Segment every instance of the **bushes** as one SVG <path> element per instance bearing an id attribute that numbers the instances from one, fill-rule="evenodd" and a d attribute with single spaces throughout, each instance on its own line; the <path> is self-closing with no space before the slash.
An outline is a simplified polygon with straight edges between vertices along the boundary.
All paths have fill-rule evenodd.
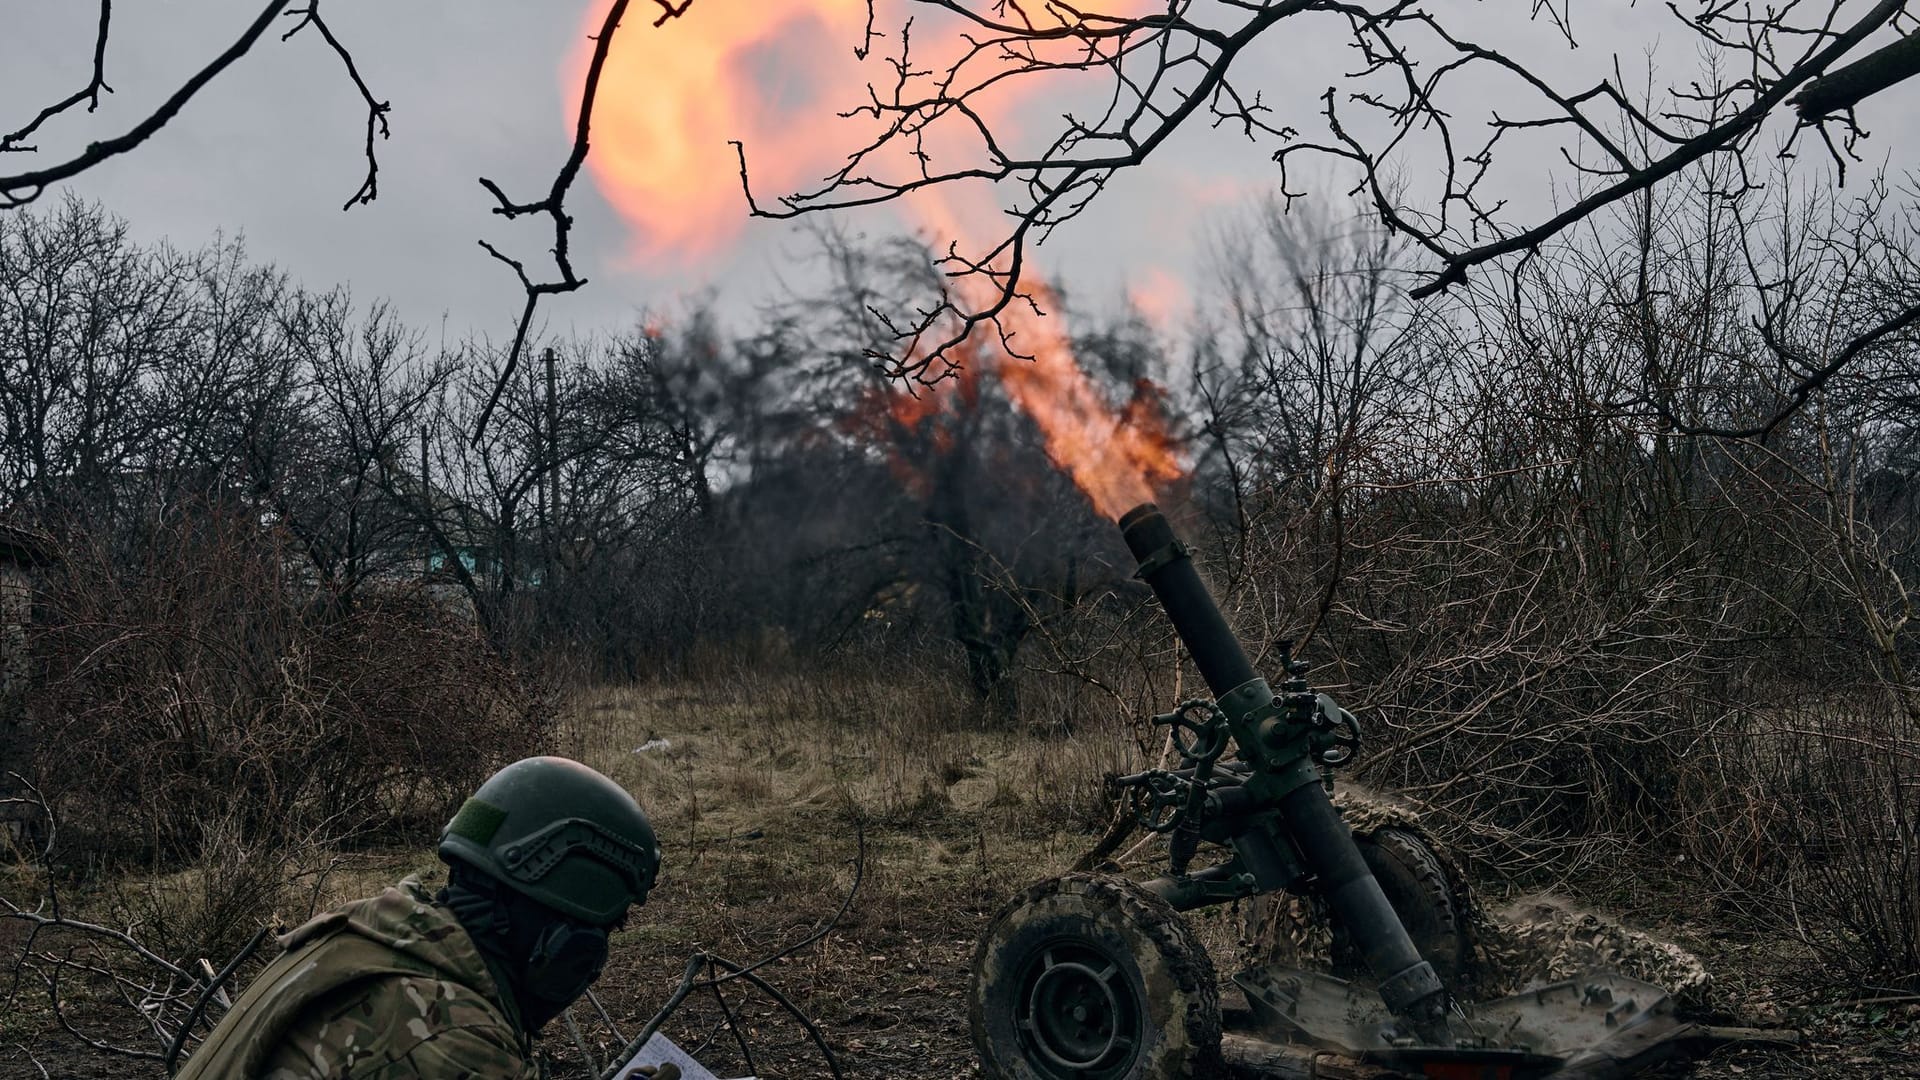
<path id="1" fill-rule="evenodd" d="M 192 860 L 210 848 L 281 852 L 296 841 L 339 841 L 393 828 L 424 837 L 497 764 L 531 751 L 545 719 L 547 703 L 492 651 L 468 619 L 415 588 L 364 585 L 352 596 L 317 589 L 303 580 L 285 534 L 245 511 L 198 505 L 172 511 L 159 523 L 112 547 L 87 534 L 74 538 L 44 591 L 36 651 L 43 672 L 28 704 L 33 769 L 56 804 L 75 848 L 166 867 Z"/>
<path id="2" fill-rule="evenodd" d="M 1914 796 L 1920 789 L 1920 726 L 1913 693 L 1858 686 L 1837 688 L 1829 694 L 1788 696 L 1751 716 L 1749 733 L 1734 750 L 1738 769 L 1724 774 L 1713 795 L 1731 804 L 1701 841 L 1702 861 L 1717 876 L 1720 896 L 1749 920 L 1804 943 L 1819 957 L 1827 974 L 1847 985 L 1920 991 L 1920 812 Z"/>

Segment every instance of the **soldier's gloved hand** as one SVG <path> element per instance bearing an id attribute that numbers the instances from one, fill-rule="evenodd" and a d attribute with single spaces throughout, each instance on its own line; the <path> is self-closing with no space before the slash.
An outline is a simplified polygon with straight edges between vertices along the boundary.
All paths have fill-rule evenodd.
<path id="1" fill-rule="evenodd" d="M 638 1066 L 624 1076 L 623 1080 L 634 1080 L 634 1078 L 649 1077 L 653 1080 L 681 1080 L 681 1072 L 677 1065 L 670 1063 L 664 1063 L 659 1065 L 648 1065 Z"/>

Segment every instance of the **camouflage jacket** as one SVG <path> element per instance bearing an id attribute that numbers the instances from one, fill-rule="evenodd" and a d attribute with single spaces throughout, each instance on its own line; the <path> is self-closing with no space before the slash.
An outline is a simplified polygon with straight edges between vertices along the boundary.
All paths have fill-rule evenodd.
<path id="1" fill-rule="evenodd" d="M 176 1080 L 374 1080 L 536 1077 L 531 1051 L 509 999 L 502 996 L 472 940 L 450 912 L 436 905 L 416 880 L 409 878 L 395 887 L 312 920 L 281 939 L 285 952 L 259 975 L 176 1076 Z"/>

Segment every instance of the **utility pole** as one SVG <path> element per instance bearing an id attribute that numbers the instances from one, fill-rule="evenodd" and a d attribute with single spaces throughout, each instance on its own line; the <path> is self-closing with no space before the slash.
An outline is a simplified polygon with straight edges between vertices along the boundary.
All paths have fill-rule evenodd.
<path id="1" fill-rule="evenodd" d="M 419 461 L 418 478 L 420 486 L 422 508 L 421 551 L 423 580 L 431 577 L 432 564 L 431 519 L 434 511 L 429 469 L 429 431 L 427 425 L 422 424 L 419 431 Z"/>
<path id="2" fill-rule="evenodd" d="M 549 346 L 544 353 L 545 373 L 545 419 L 544 474 L 549 503 L 544 533 L 546 564 L 546 573 L 551 574 L 555 554 L 554 525 L 561 516 L 560 508 L 559 457 L 557 432 L 558 426 L 556 356 L 555 350 Z"/>

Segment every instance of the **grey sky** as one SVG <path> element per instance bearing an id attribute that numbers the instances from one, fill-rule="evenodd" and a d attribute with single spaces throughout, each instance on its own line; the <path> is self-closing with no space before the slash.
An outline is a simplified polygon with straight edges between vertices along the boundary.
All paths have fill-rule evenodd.
<path id="1" fill-rule="evenodd" d="M 339 207 L 360 181 L 363 108 L 335 58 L 315 35 L 267 41 L 208 88 L 151 142 L 68 185 L 130 220 L 139 236 L 196 247 L 219 230 L 244 233 L 254 258 L 279 264 L 309 286 L 349 283 L 362 298 L 390 296 L 416 325 L 509 335 L 522 296 L 510 273 L 477 248 L 482 236 L 538 266 L 550 239 L 542 222 L 510 225 L 493 216 L 475 177 L 492 176 L 518 198 L 539 196 L 568 149 L 563 61 L 579 40 L 585 14 L 606 0 L 400 0 L 363 2 L 325 9 L 376 93 L 392 102 L 393 138 L 382 145 L 379 201 L 343 213 Z M 1095 209 L 1043 251 L 1044 260 L 1084 297 L 1109 298 L 1157 273 L 1195 283 L 1206 230 L 1218 227 L 1225 209 L 1273 181 L 1270 149 L 1197 126 L 1165 147 L 1155 166 L 1120 178 Z M 548 303 L 545 316 L 556 329 L 617 329 L 643 309 L 672 311 L 681 297 L 714 287 L 743 308 L 798 272 L 782 259 L 807 247 L 791 227 L 758 221 L 721 257 L 634 263 L 625 227 L 585 175 L 571 195 L 578 269 L 593 281 L 584 291 Z M 118 90 L 94 116 L 75 112 L 52 122 L 38 145 L 54 156 L 123 130 L 233 38 L 259 8 L 255 0 L 121 0 L 108 56 L 108 80 Z M 10 129 L 87 80 L 95 7 L 81 0 L 13 0 L 0 33 L 0 126 Z M 1671 17 L 1651 5 L 1600 4 L 1580 10 L 1583 50 L 1551 61 L 1553 72 L 1569 79 L 1584 65 L 1597 75 L 1616 49 L 1632 64 L 1655 41 L 1669 70 L 1691 58 L 1692 42 L 1674 42 Z M 1315 119 L 1317 92 L 1347 64 L 1337 27 L 1325 23 L 1326 41 L 1276 39 L 1240 67 L 1301 122 Z M 1551 35 L 1517 17 L 1530 4 L 1493 3 L 1472 17 L 1488 39 L 1527 49 L 1551 48 Z M 1916 114 L 1889 100 L 1862 110 L 1875 158 L 1892 146 L 1912 146 Z M 1551 154 L 1509 160 L 1504 181 L 1520 210 L 1546 205 Z M 897 229 L 899 219 L 877 210 L 847 219 L 856 229 Z M 54 158 L 6 155 L 0 169 L 10 171 Z M 743 4 L 748 0 L 696 0 L 695 11 Z M 623 34 L 675 32 L 632 20 Z M 823 141 L 837 132 L 824 114 L 818 120 Z"/>

